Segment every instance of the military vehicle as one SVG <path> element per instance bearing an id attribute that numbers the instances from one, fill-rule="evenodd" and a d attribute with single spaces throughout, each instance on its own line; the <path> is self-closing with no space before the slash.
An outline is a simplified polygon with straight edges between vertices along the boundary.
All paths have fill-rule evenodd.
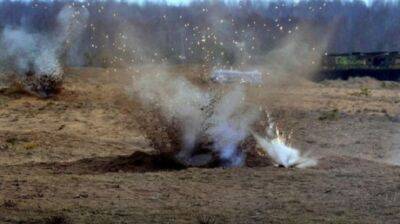
<path id="1" fill-rule="evenodd" d="M 351 77 L 361 77 L 368 76 L 379 80 L 400 81 L 400 52 L 377 52 L 363 53 L 355 52 L 357 53 L 341 54 L 328 54 L 323 57 L 321 71 L 315 76 L 317 82 L 326 79 L 342 79 L 346 80 Z"/>

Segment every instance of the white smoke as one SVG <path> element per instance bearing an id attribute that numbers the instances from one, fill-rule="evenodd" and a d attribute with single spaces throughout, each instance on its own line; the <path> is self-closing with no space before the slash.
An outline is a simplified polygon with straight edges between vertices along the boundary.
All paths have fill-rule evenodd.
<path id="1" fill-rule="evenodd" d="M 2 32 L 0 38 L 0 46 L 2 46 L 1 58 L 3 62 L 1 70 L 9 72 L 13 72 L 19 75 L 24 75 L 29 72 L 33 72 L 37 76 L 45 75 L 52 76 L 57 76 L 62 75 L 62 68 L 60 58 L 67 50 L 68 45 L 79 38 L 86 24 L 88 17 L 88 11 L 83 8 L 64 7 L 60 12 L 57 18 L 57 22 L 58 26 L 54 33 L 50 32 L 38 33 L 28 31 L 23 27 L 5 27 Z"/>
<path id="2" fill-rule="evenodd" d="M 82 65 L 84 62 L 84 54 L 82 54 L 82 35 L 87 27 L 87 23 L 89 18 L 89 11 L 85 8 L 79 7 L 73 7 L 69 6 L 63 8 L 60 12 L 57 17 L 58 25 L 57 34 L 58 32 L 57 38 L 59 46 L 61 46 L 59 50 L 59 54 L 63 54 L 65 52 L 66 56 L 65 60 L 70 63 L 74 65 Z"/>
<path id="3" fill-rule="evenodd" d="M 273 161 L 277 165 L 282 166 L 286 168 L 291 167 L 304 168 L 311 167 L 317 165 L 317 160 L 309 157 L 309 155 L 305 154 L 301 155 L 300 151 L 287 145 L 285 142 L 285 138 L 281 136 L 281 135 L 273 122 L 270 122 L 270 125 L 267 130 L 267 134 L 264 138 L 254 132 L 252 133 L 258 144 L 262 149 Z"/>
<path id="4" fill-rule="evenodd" d="M 255 122 L 258 117 L 258 113 L 254 110 L 250 109 L 245 109 L 245 94 L 242 86 L 237 86 L 236 88 L 222 97 L 220 101 L 216 105 L 213 114 L 208 120 L 210 127 L 207 131 L 207 133 L 212 139 L 221 159 L 228 161 L 228 165 L 235 166 L 239 166 L 243 164 L 245 156 L 244 156 L 243 152 L 237 150 L 239 143 L 244 140 L 249 135 L 250 125 Z"/>
<path id="5" fill-rule="evenodd" d="M 215 92 L 207 92 L 194 85 L 182 77 L 176 78 L 166 74 L 157 76 L 143 75 L 135 78 L 133 87 L 140 100 L 144 102 L 147 106 L 159 108 L 166 119 L 178 121 L 181 127 L 183 135 L 181 139 L 183 146 L 178 156 L 189 162 L 190 158 L 201 138 L 205 137 L 212 142 L 212 151 L 217 154 L 222 161 L 224 166 L 240 166 L 244 163 L 245 155 L 238 148 L 239 143 L 249 136 L 250 125 L 255 122 L 258 114 L 255 110 L 247 109 L 245 102 L 245 96 L 244 89 L 240 87 L 236 87 L 231 91 L 219 98 Z"/>
<path id="6" fill-rule="evenodd" d="M 40 34 L 34 34 L 28 33 L 24 30 L 20 28 L 13 29 L 7 26 L 3 31 L 1 38 L 2 46 L 4 47 L 3 58 L 8 59 L 8 65 L 13 67 L 17 73 L 21 74 L 27 72 L 31 70 L 40 71 L 44 72 L 52 70 L 58 70 L 59 65 L 57 60 L 52 60 L 55 56 L 55 52 L 53 47 L 47 46 L 44 48 L 40 47 L 45 44 L 48 45 L 49 41 L 47 37 Z"/>

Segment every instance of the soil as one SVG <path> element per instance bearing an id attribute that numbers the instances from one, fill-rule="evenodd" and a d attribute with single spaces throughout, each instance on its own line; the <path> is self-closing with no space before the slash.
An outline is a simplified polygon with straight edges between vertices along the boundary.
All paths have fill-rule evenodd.
<path id="1" fill-rule="evenodd" d="M 345 81 L 331 81 L 315 83 L 299 78 L 281 83 L 275 79 L 267 80 L 264 86 L 248 88 L 248 100 L 263 110 L 268 110 L 276 120 L 280 129 L 287 133 L 292 132 L 291 145 L 318 159 L 318 166 L 302 169 L 276 167 L 266 158 L 251 154 L 245 166 L 240 168 L 209 167 L 205 168 L 187 168 L 178 163 L 171 157 L 157 155 L 143 129 L 143 121 L 155 123 L 130 93 L 131 76 L 149 68 L 135 68 L 131 71 L 126 70 L 91 68 L 70 68 L 65 71 L 66 75 L 61 93 L 51 99 L 40 99 L 34 96 L 10 91 L 1 91 L 0 98 L 0 223 L 398 223 L 400 219 L 400 166 L 400 137 L 400 87 L 397 83 L 376 81 L 367 78 Z M 204 88 L 229 88 L 206 81 L 207 69 L 196 66 L 165 67 L 165 72 L 184 74 L 191 80 Z"/>

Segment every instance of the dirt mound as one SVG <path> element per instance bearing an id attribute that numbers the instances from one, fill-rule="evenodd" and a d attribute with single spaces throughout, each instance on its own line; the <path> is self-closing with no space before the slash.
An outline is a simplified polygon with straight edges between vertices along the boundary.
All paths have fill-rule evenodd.
<path id="1" fill-rule="evenodd" d="M 193 166 L 186 165 L 175 156 L 172 154 L 167 154 L 151 153 L 138 151 L 127 156 L 90 158 L 79 160 L 74 162 L 52 163 L 31 164 L 32 168 L 40 168 L 50 170 L 54 173 L 59 174 L 95 174 L 119 172 L 129 172 L 136 173 L 164 171 L 173 171 L 182 170 Z M 271 166 L 272 164 L 267 158 L 251 150 L 247 155 L 244 167 L 262 167 Z M 219 161 L 217 157 L 213 157 L 211 161 L 207 158 L 207 163 L 198 162 L 200 165 L 196 168 L 219 168 L 222 161 Z M 205 155 L 202 156 L 198 155 L 196 159 L 200 160 L 206 157 Z"/>
<path id="2" fill-rule="evenodd" d="M 142 152 L 138 151 L 129 156 L 119 157 L 115 159 L 101 165 L 98 170 L 104 172 L 116 172 L 120 171 L 129 172 L 143 172 L 164 171 L 181 170 L 192 166 L 186 165 L 177 159 L 176 156 L 169 154 L 162 154 L 150 153 Z M 247 167 L 262 167 L 272 165 L 272 163 L 265 157 L 260 155 L 253 151 L 248 154 L 245 165 Z M 200 164 L 197 168 L 214 168 L 219 167 L 221 163 L 215 155 L 211 160 L 207 159 L 208 163 L 197 162 Z M 206 154 L 201 155 L 197 155 L 198 160 L 207 157 Z"/>
<path id="3" fill-rule="evenodd" d="M 106 157 L 101 157 L 84 159 L 73 162 L 51 163 L 43 163 L 38 165 L 38 167 L 53 171 L 54 173 L 61 174 L 97 174 L 113 172 L 141 172 L 168 171 L 185 169 L 186 168 L 173 157 L 166 154 L 159 154 L 142 152 L 138 151 L 128 156 Z M 32 164 L 32 168 L 37 165 Z"/>
<path id="4" fill-rule="evenodd" d="M 48 98 L 58 94 L 62 91 L 63 73 L 57 74 L 37 74 L 33 71 L 29 71 L 24 74 L 8 73 L 0 74 L 0 76 L 4 76 L 0 81 L 0 89 L 6 92 L 19 93 L 24 93 L 36 96 L 40 98 Z"/>
<path id="5" fill-rule="evenodd" d="M 99 164 L 98 170 L 104 172 L 116 172 L 120 171 L 129 172 L 144 172 L 164 170 L 180 170 L 186 167 L 178 161 L 172 156 L 168 154 L 155 154 L 142 152 L 138 151 L 129 156 L 122 156 L 112 160 L 103 164 Z"/>

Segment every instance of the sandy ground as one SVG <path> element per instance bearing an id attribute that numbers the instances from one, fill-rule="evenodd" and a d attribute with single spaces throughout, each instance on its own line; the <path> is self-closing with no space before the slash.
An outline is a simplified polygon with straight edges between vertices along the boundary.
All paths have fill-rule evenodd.
<path id="1" fill-rule="evenodd" d="M 43 100 L 23 94 L 4 91 L 0 94 L 0 223 L 336 223 L 400 223 L 400 167 L 393 165 L 400 163 L 400 86 L 395 83 L 379 82 L 365 78 L 346 81 L 331 81 L 317 84 L 302 80 L 286 85 L 271 84 L 250 89 L 248 94 L 255 105 L 268 109 L 276 119 L 283 131 L 293 131 L 292 145 L 305 151 L 311 151 L 313 156 L 319 159 L 318 166 L 307 169 L 285 169 L 272 166 L 233 168 L 162 170 L 151 172 L 137 172 L 120 169 L 106 170 L 103 165 L 123 160 L 136 151 L 151 151 L 150 145 L 139 129 L 138 120 L 146 117 L 128 94 L 132 72 L 92 68 L 68 69 L 63 92 L 53 99 Z M 207 85 L 201 77 L 202 71 L 198 66 L 171 68 L 171 72 L 185 74 L 202 85 Z"/>

